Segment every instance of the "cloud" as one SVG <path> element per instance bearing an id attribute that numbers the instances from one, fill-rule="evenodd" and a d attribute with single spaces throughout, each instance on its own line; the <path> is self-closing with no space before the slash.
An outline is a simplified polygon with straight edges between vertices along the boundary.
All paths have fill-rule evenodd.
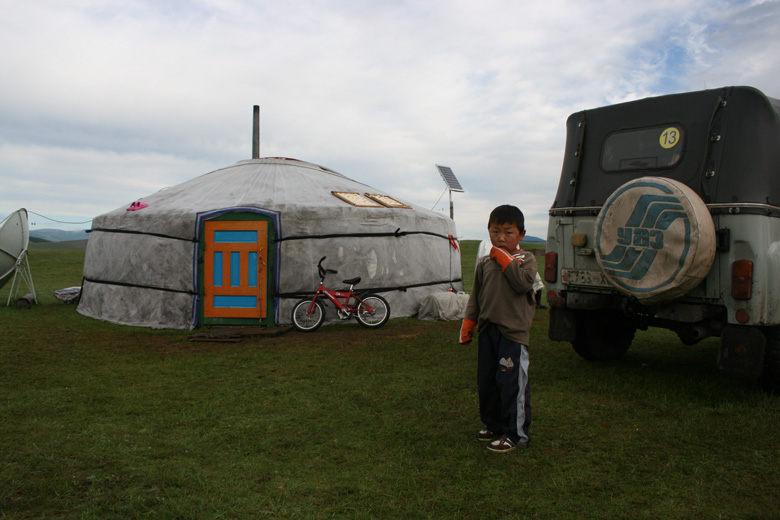
<path id="1" fill-rule="evenodd" d="M 780 14 L 779 2 L 690 0 L 646 2 L 552 0 L 542 3 L 487 1 L 373 2 L 356 0 L 267 2 L 43 0 L 9 5 L 0 21 L 0 69 L 6 79 L 0 85 L 0 178 L 13 180 L 1 198 L 0 213 L 13 211 L 22 200 L 29 210 L 92 217 L 165 187 L 251 156 L 251 106 L 261 105 L 261 155 L 292 157 L 317 163 L 412 202 L 449 213 L 447 195 L 436 205 L 444 187 L 434 164 L 450 165 L 467 192 L 453 195 L 459 234 L 480 239 L 488 212 L 499 203 L 514 202 L 526 211 L 531 235 L 543 236 L 560 174 L 566 117 L 575 111 L 652 95 L 749 83 L 776 97 L 779 53 L 775 32 Z M 69 193 L 67 209 L 60 203 L 62 192 Z"/>
<path id="2" fill-rule="evenodd" d="M 0 144 L 0 171 L 15 173 L 3 176 L 3 188 L 0 192 L 0 208 L 8 209 L 6 214 L 20 207 L 42 214 L 41 208 L 46 208 L 44 214 L 61 217 L 72 217 L 71 221 L 78 221 L 98 215 L 110 208 L 128 205 L 139 198 L 171 185 L 165 182 L 166 178 L 178 177 L 184 180 L 195 176 L 192 172 L 213 170 L 219 166 L 186 158 L 147 153 L 120 154 L 109 151 Z"/>

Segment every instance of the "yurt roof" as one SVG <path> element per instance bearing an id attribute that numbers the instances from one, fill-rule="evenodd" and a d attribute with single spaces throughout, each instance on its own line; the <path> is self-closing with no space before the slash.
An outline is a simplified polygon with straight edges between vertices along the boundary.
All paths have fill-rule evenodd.
<path id="1" fill-rule="evenodd" d="M 389 210 L 402 228 L 408 218 L 420 218 L 420 213 L 429 214 L 432 220 L 439 220 L 442 216 L 426 210 L 414 210 L 415 216 L 408 214 L 411 206 L 389 195 L 322 166 L 294 159 L 282 158 L 264 158 L 247 160 L 208 173 L 140 199 L 147 206 L 137 211 L 128 211 L 125 206 L 95 218 L 93 229 L 105 228 L 114 230 L 139 231 L 155 227 L 162 234 L 190 239 L 193 235 L 193 215 L 223 208 L 267 208 L 282 214 L 291 209 L 305 215 L 307 220 L 322 220 L 328 227 L 339 227 L 338 218 L 381 219 Z M 405 211 L 373 202 L 373 207 L 363 208 L 340 198 L 339 193 L 365 198 L 365 194 L 384 196 L 400 205 Z"/>

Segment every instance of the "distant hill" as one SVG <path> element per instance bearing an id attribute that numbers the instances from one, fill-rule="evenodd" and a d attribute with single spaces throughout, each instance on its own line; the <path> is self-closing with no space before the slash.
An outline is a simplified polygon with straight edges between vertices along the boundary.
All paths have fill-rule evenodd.
<path id="1" fill-rule="evenodd" d="M 31 242 L 55 242 L 68 241 L 85 240 L 89 237 L 87 230 L 73 231 L 54 229 L 36 229 L 34 230 L 30 230 L 29 234 Z"/>
<path id="2" fill-rule="evenodd" d="M 35 242 L 31 240 L 29 249 L 32 251 L 55 251 L 78 250 L 86 250 L 87 240 L 63 241 L 59 241 L 55 242 L 51 241 L 37 241 Z"/>

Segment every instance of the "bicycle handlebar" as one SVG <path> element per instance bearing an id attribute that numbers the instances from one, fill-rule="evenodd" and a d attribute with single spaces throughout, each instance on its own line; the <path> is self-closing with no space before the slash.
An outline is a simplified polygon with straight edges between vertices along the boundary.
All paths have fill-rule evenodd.
<path id="1" fill-rule="evenodd" d="M 324 280 L 325 277 L 327 273 L 332 273 L 337 275 L 338 271 L 330 269 L 327 269 L 322 266 L 322 262 L 328 257 L 324 256 L 319 260 L 318 265 L 318 271 L 321 279 Z"/>

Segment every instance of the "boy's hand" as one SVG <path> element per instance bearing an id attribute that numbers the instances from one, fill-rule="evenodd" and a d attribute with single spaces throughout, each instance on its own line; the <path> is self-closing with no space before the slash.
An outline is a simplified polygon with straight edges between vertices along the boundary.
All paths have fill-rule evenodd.
<path id="1" fill-rule="evenodd" d="M 466 345 L 470 344 L 473 337 L 473 333 L 476 323 L 471 320 L 467 318 L 463 320 L 462 326 L 460 332 L 459 344 Z"/>
<path id="2" fill-rule="evenodd" d="M 492 247 L 489 257 L 498 263 L 501 267 L 502 273 L 512 261 L 518 261 L 522 264 L 522 260 L 516 258 L 504 250 L 496 247 Z"/>

